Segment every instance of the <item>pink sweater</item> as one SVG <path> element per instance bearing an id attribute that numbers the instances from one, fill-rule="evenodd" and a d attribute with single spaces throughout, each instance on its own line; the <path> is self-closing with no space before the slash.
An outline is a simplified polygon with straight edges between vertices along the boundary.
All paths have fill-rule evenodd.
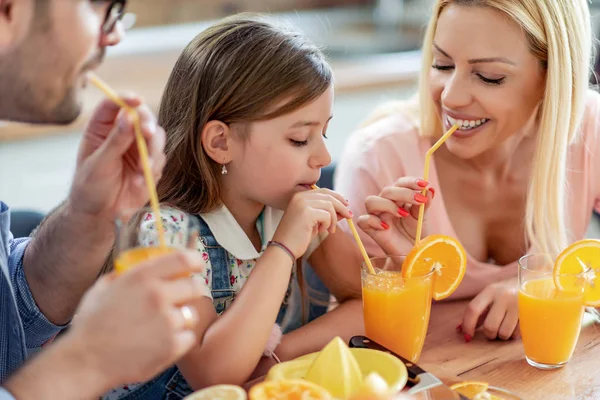
<path id="1" fill-rule="evenodd" d="M 430 146 L 429 140 L 420 137 L 415 122 L 402 113 L 396 113 L 380 120 L 356 132 L 350 139 L 336 170 L 335 188 L 349 200 L 353 214 L 357 217 L 366 213 L 365 202 L 366 196 L 379 194 L 383 188 L 392 184 L 401 176 L 411 176 L 422 177 L 425 155 Z M 570 221 L 568 221 L 573 239 L 578 240 L 584 237 L 590 221 L 593 209 L 600 210 L 600 178 L 595 176 L 594 171 L 600 172 L 600 94 L 589 90 L 582 126 L 580 140 L 570 147 L 567 183 L 569 188 L 569 194 L 567 199 Z M 461 285 L 453 297 L 469 297 L 474 295 L 473 287 L 484 285 L 517 276 L 516 261 L 508 265 L 500 266 L 479 261 L 467 254 L 468 262 L 466 275 Z M 439 233 L 458 238 L 452 226 L 445 207 L 436 171 L 434 155 L 431 161 L 429 183 L 436 188 L 436 199 L 428 210 L 427 229 L 430 234 Z M 384 253 L 367 234 L 360 233 L 370 256 L 380 256 Z M 349 231 L 346 224 L 340 224 L 341 228 Z"/>

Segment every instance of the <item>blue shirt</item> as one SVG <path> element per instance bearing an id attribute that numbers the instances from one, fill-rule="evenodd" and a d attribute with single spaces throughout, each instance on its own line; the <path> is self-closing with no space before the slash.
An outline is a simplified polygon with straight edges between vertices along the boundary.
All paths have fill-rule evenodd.
<path id="1" fill-rule="evenodd" d="M 0 201 L 0 384 L 6 380 L 8 376 L 23 364 L 27 357 L 28 351 L 34 350 L 56 335 L 62 328 L 51 323 L 40 311 L 32 295 L 23 270 L 23 258 L 25 250 L 29 242 L 29 238 L 14 239 L 10 231 L 10 213 L 7 205 Z M 13 398 L 3 390 L 0 389 L 0 400 Z"/>

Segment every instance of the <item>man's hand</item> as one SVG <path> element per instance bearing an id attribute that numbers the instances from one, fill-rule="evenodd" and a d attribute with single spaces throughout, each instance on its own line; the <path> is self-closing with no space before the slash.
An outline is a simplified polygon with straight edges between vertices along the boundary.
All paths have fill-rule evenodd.
<path id="1" fill-rule="evenodd" d="M 84 134 L 79 151 L 76 170 L 68 200 L 44 221 L 26 250 L 23 265 L 28 284 L 39 308 L 48 319 L 56 324 L 65 324 L 70 320 L 83 294 L 95 281 L 114 242 L 114 221 L 118 213 L 128 208 L 141 208 L 148 200 L 148 193 L 145 184 L 142 166 L 137 148 L 134 129 L 132 122 L 132 115 L 109 100 L 105 100 L 97 108 Z M 165 131 L 156 125 L 156 119 L 139 98 L 131 96 L 124 99 L 129 106 L 138 111 L 143 135 L 148 147 L 149 161 L 155 180 L 159 179 L 165 160 L 164 152 Z"/>
<path id="2" fill-rule="evenodd" d="M 105 216 L 111 221 L 119 211 L 129 208 L 138 208 L 144 205 L 149 199 L 144 179 L 142 166 L 137 147 L 133 122 L 135 117 L 109 100 L 105 100 L 97 108 L 84 134 L 78 155 L 76 171 L 68 202 L 71 209 L 77 214 L 96 216 Z M 148 148 L 149 162 L 155 181 L 159 180 L 165 161 L 163 150 L 165 142 L 165 132 L 157 124 L 154 116 L 138 97 L 131 96 L 124 99 L 126 103 L 138 112 L 142 133 Z"/>

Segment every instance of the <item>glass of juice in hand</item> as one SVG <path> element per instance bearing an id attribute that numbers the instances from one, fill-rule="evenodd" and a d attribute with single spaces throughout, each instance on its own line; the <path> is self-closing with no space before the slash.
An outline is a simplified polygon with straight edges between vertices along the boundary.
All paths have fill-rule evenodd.
<path id="1" fill-rule="evenodd" d="M 389 256 L 378 258 L 372 258 L 371 261 L 376 273 L 372 274 L 364 263 L 362 267 L 362 291 L 364 322 L 367 336 L 387 348 L 413 362 L 418 360 L 422 350 L 427 332 L 431 308 L 433 287 L 432 282 L 433 271 L 425 275 L 406 278 L 402 277 L 402 265 L 406 257 L 402 256 Z"/>
<path id="2" fill-rule="evenodd" d="M 580 333 L 584 311 L 584 294 L 585 278 L 583 274 L 553 274 L 554 257 L 544 254 L 532 254 L 523 257 L 518 261 L 519 271 L 519 291 L 518 298 L 520 329 L 527 362 L 532 366 L 542 369 L 552 369 L 561 367 L 567 363 L 573 354 Z"/>
<path id="3" fill-rule="evenodd" d="M 115 269 L 117 273 L 122 273 L 142 262 L 181 249 L 194 249 L 199 236 L 199 223 L 197 219 L 179 210 L 170 207 L 160 206 L 160 223 L 157 223 L 157 217 L 150 207 L 132 210 L 127 210 L 119 215 L 116 221 L 117 229 L 117 236 L 115 248 Z"/>

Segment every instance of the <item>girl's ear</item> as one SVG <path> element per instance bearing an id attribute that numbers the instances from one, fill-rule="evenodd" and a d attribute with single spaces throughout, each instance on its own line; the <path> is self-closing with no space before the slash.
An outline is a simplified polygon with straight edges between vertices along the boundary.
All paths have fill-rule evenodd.
<path id="1" fill-rule="evenodd" d="M 208 156 L 214 161 L 219 164 L 227 164 L 232 161 L 231 142 L 232 140 L 230 127 L 226 124 L 217 120 L 212 120 L 206 123 L 201 133 L 201 145 Z"/>

